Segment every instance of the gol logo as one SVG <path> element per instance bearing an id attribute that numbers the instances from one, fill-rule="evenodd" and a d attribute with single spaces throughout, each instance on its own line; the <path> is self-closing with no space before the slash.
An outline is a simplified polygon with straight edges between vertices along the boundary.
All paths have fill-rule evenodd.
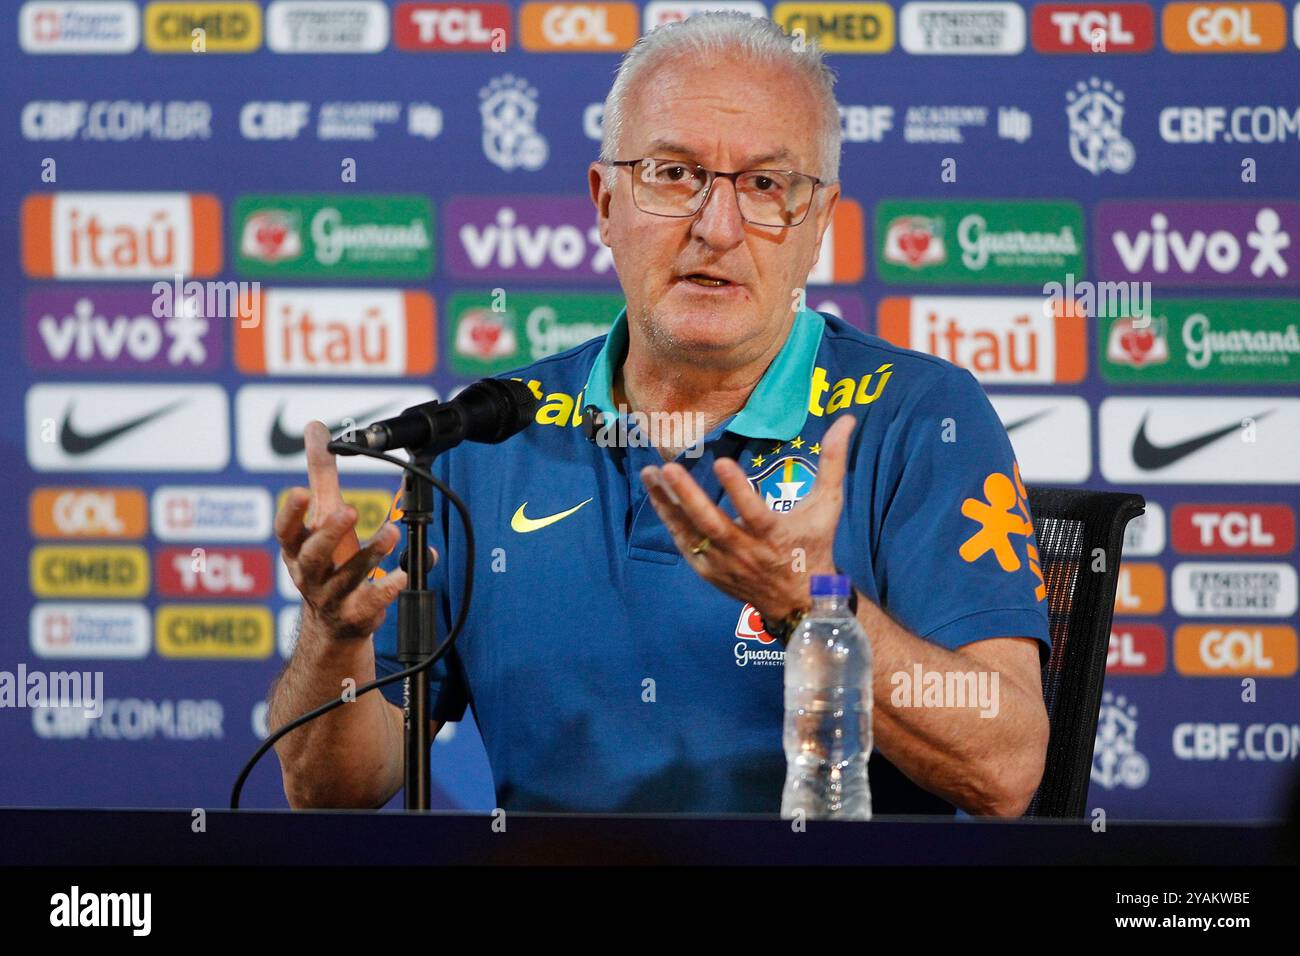
<path id="1" fill-rule="evenodd" d="M 34 536 L 40 538 L 141 538 L 147 526 L 145 495 L 137 488 L 37 488 L 29 498 L 29 525 Z"/>
<path id="2" fill-rule="evenodd" d="M 1166 604 L 1166 577 L 1162 566 L 1154 563 L 1126 563 L 1122 563 L 1119 571 L 1115 607 L 1115 613 L 1119 615 L 1137 615 L 1146 616 L 1162 613 Z"/>
<path id="3" fill-rule="evenodd" d="M 199 3 L 188 2 L 182 3 L 155 2 L 148 5 L 144 15 L 146 48 L 157 53 L 222 52 L 250 52 L 259 48 L 262 41 L 261 7 L 253 2 Z"/>
<path id="4" fill-rule="evenodd" d="M 1106 663 L 1106 673 L 1122 675 L 1153 675 L 1162 673 L 1166 667 L 1166 651 L 1165 632 L 1160 626 L 1149 624 L 1122 624 L 1116 623 L 1112 626 Z"/>
<path id="5" fill-rule="evenodd" d="M 33 548 L 30 554 L 29 575 L 32 592 L 41 597 L 112 597 L 131 598 L 142 597 L 148 592 L 150 580 L 147 555 L 142 547 L 76 547 L 49 545 Z"/>
<path id="6" fill-rule="evenodd" d="M 1186 625 L 1178 628 L 1175 634 L 1175 665 L 1178 673 L 1189 676 L 1232 676 L 1245 674 L 1278 677 L 1290 677 L 1297 671 L 1297 632 L 1289 626 L 1247 627 L 1223 625 L 1200 626 Z"/>
<path id="7" fill-rule="evenodd" d="M 265 607 L 232 605 L 228 606 L 171 605 L 158 607 L 155 616 L 155 630 L 158 652 L 162 657 L 200 659 L 265 659 L 271 655 L 273 648 L 273 630 L 271 612 Z"/>
<path id="8" fill-rule="evenodd" d="M 1164 8 L 1162 21 L 1164 44 L 1169 51 L 1179 53 L 1261 53 L 1280 51 L 1286 43 L 1287 29 L 1285 8 L 1278 2 L 1213 3 L 1174 2 Z"/>
<path id="9" fill-rule="evenodd" d="M 639 34 L 637 6 L 633 3 L 617 2 L 613 3 L 525 3 L 520 12 L 521 44 L 526 50 L 579 52 L 627 50 L 634 44 Z"/>

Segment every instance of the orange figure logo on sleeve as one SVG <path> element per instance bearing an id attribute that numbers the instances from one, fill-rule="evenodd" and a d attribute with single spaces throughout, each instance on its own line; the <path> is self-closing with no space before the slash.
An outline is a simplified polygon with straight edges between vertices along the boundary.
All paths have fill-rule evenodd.
<path id="1" fill-rule="evenodd" d="M 1037 551 L 1027 540 L 1034 532 L 1028 509 L 1027 496 L 1016 464 L 1011 477 L 999 472 L 988 474 L 983 485 L 984 501 L 971 497 L 964 500 L 961 506 L 962 515 L 978 523 L 981 527 L 960 546 L 959 555 L 970 564 L 991 551 L 1005 572 L 1019 571 L 1023 565 L 1012 539 L 1013 535 L 1026 539 L 1026 556 L 1031 570 L 1039 581 L 1034 593 L 1038 600 L 1043 600 L 1046 593 Z"/>

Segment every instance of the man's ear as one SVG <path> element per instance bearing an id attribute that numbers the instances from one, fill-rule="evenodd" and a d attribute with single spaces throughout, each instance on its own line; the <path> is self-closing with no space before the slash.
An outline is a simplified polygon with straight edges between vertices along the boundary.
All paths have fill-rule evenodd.
<path id="1" fill-rule="evenodd" d="M 815 217 L 817 238 L 813 261 L 809 271 L 817 265 L 824 240 L 824 235 L 832 220 L 834 210 L 839 200 L 841 192 L 840 184 L 837 182 L 825 188 L 820 199 L 817 203 Z"/>
<path id="2" fill-rule="evenodd" d="M 597 211 L 599 234 L 603 244 L 610 246 L 608 234 L 609 228 L 609 210 L 612 197 L 611 184 L 607 186 L 605 179 L 608 168 L 598 161 L 590 164 L 588 174 L 590 195 Z"/>

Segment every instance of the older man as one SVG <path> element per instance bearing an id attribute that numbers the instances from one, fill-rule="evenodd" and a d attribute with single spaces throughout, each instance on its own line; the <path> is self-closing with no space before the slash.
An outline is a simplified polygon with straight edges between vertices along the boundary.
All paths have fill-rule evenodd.
<path id="1" fill-rule="evenodd" d="M 830 74 L 816 49 L 796 49 L 771 22 L 718 13 L 654 30 L 626 56 L 606 103 L 602 158 L 587 173 L 603 241 L 610 247 L 627 303 L 608 335 L 516 373 L 544 400 L 535 425 L 503 446 L 463 446 L 438 459 L 439 474 L 464 496 L 474 517 L 478 543 L 474 601 L 454 653 L 432 677 L 434 730 L 471 707 L 488 752 L 500 807 L 531 810 L 777 812 L 784 772 L 781 642 L 809 605 L 809 575 L 836 571 L 850 575 L 875 662 L 875 754 L 870 769 L 876 812 L 1023 813 L 1041 777 L 1048 733 L 1039 664 L 1049 650 L 1044 595 L 1024 492 L 1005 433 L 972 376 L 942 361 L 891 346 L 804 306 L 802 292 L 838 199 L 839 123 Z M 320 425 L 307 433 L 317 523 L 303 526 L 310 495 L 299 488 L 276 519 L 284 557 L 305 599 L 300 642 L 272 696 L 273 727 L 337 694 L 341 682 L 396 671 L 393 599 L 406 580 L 391 557 L 400 533 L 390 524 L 359 548 Z M 279 743 L 286 791 L 294 806 L 382 805 L 401 784 L 399 687 L 333 711 Z M 450 518 L 436 535 L 443 635 L 458 608 L 465 562 L 463 532 Z M 933 693 L 932 675 L 976 675 L 997 699 L 955 701 Z M 699 434 L 653 427 L 659 422 L 698 424 Z M 366 580 L 381 560 L 392 574 Z"/>

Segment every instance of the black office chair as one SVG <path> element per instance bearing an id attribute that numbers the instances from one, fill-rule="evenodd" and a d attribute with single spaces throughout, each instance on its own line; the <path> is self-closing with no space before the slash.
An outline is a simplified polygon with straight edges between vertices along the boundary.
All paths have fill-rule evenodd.
<path id="1" fill-rule="evenodd" d="M 1050 735 L 1043 778 L 1025 817 L 1078 818 L 1084 817 L 1125 528 L 1130 520 L 1146 511 L 1142 495 L 1069 489 L 1032 487 L 1027 489 L 1047 594 L 1052 653 L 1042 672 L 1043 691 L 1050 722 Z M 1097 561 L 1097 548 L 1104 552 L 1104 562 Z"/>

